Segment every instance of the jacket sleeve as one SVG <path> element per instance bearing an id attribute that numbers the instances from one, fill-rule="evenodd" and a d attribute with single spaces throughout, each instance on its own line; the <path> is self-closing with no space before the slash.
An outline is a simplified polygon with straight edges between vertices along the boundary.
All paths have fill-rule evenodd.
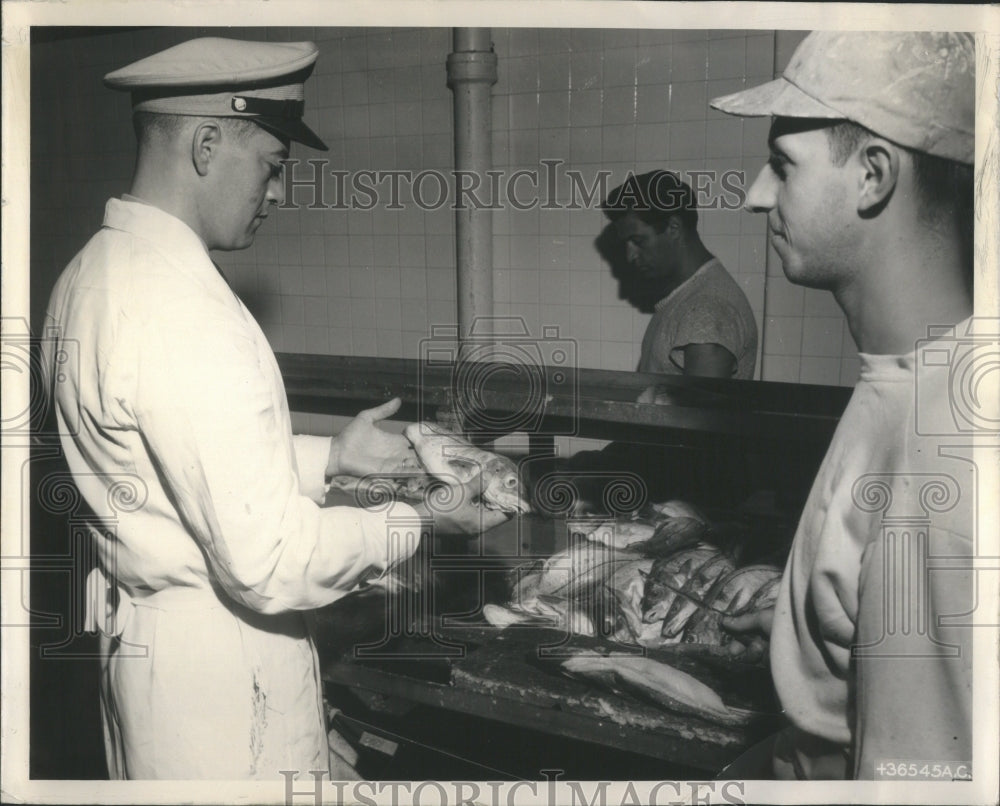
<path id="1" fill-rule="evenodd" d="M 956 625 L 955 621 L 967 622 L 974 606 L 974 574 L 960 558 L 972 556 L 971 540 L 950 532 L 930 529 L 930 555 L 957 558 L 956 568 L 922 570 L 920 554 L 929 550 L 903 528 L 888 535 L 883 534 L 866 546 L 860 579 L 857 645 L 854 650 L 856 667 L 855 778 L 870 779 L 876 776 L 880 762 L 914 763 L 918 766 L 949 763 L 954 773 L 961 774 L 957 767 L 972 761 L 972 627 Z"/>
<path id="2" fill-rule="evenodd" d="M 166 490 L 187 530 L 199 543 L 210 567 L 225 591 L 252 609 L 267 613 L 319 607 L 340 597 L 372 570 L 378 570 L 413 553 L 421 534 L 415 510 L 399 502 L 380 512 L 351 507 L 322 508 L 304 492 L 316 486 L 314 479 L 300 485 L 281 381 L 270 358 L 239 319 L 221 304 L 172 305 L 140 329 L 134 410 L 136 422 Z"/>
<path id="3" fill-rule="evenodd" d="M 325 491 L 325 473 L 329 460 L 331 438 L 304 434 L 292 436 L 301 493 L 319 504 L 323 502 Z"/>

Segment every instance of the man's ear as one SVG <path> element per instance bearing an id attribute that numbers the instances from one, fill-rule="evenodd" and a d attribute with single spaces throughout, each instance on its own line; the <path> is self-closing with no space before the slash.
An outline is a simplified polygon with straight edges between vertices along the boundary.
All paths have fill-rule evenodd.
<path id="1" fill-rule="evenodd" d="M 210 164 L 219 151 L 223 134 L 220 124 L 214 120 L 205 120 L 194 129 L 191 143 L 193 164 L 199 176 L 204 176 L 208 173 Z"/>
<path id="2" fill-rule="evenodd" d="M 878 214 L 889 201 L 899 180 L 900 161 L 899 149 L 893 144 L 881 138 L 871 138 L 857 153 L 864 173 L 862 179 L 858 200 L 858 213 L 863 218 L 869 218 Z"/>

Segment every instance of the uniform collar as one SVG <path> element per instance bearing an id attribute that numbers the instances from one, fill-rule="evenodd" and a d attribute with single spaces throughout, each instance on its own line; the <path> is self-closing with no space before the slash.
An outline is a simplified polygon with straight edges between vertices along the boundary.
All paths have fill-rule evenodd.
<path id="1" fill-rule="evenodd" d="M 228 289 L 228 283 L 211 258 L 204 242 L 185 222 L 165 211 L 136 197 L 126 194 L 121 199 L 112 198 L 107 201 L 103 225 L 109 228 L 127 232 L 153 244 L 183 273 L 191 275 L 212 286 L 221 278 Z"/>
<path id="2" fill-rule="evenodd" d="M 207 254 L 207 248 L 199 236 L 185 223 L 169 213 L 137 197 L 126 194 L 120 199 L 114 198 L 108 200 L 105 213 L 104 226 L 125 231 L 155 241 L 170 243 L 173 248 L 187 249 Z"/>

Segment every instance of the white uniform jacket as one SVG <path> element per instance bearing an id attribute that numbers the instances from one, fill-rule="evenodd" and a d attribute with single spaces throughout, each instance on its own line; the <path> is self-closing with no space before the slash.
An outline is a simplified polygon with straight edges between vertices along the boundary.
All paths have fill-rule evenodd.
<path id="1" fill-rule="evenodd" d="M 52 294 L 47 319 L 53 391 L 64 451 L 76 483 L 96 517 L 93 531 L 117 613 L 103 626 L 102 695 L 109 766 L 113 778 L 280 778 L 279 770 L 326 769 L 327 752 L 315 651 L 300 611 L 328 604 L 350 590 L 368 569 L 382 569 L 391 560 L 387 530 L 395 522 L 415 523 L 416 512 L 400 503 L 385 513 L 345 507 L 320 509 L 330 440 L 317 437 L 293 437 L 283 384 L 275 358 L 260 328 L 214 265 L 199 237 L 183 222 L 157 208 L 129 199 L 108 201 L 104 225 L 65 270 Z"/>

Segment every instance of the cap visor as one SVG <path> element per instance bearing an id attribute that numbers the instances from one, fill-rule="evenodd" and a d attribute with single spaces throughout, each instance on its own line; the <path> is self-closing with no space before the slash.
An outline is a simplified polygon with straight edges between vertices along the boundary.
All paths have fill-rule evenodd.
<path id="1" fill-rule="evenodd" d="M 811 97 L 785 79 L 780 78 L 756 87 L 710 100 L 710 106 L 728 114 L 743 116 L 770 116 L 837 119 L 845 116 Z"/>
<path id="2" fill-rule="evenodd" d="M 280 137 L 286 137 L 293 141 L 301 143 L 311 148 L 322 151 L 327 151 L 328 147 L 303 121 L 278 118 L 256 117 L 253 120 L 259 125 Z"/>

